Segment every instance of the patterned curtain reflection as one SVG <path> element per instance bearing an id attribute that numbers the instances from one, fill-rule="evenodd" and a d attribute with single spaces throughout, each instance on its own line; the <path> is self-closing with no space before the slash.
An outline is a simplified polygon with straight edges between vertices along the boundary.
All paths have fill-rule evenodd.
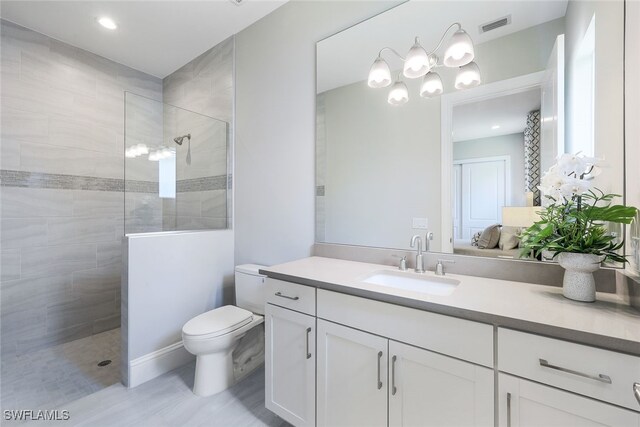
<path id="1" fill-rule="evenodd" d="M 524 149 L 525 171 L 525 191 L 533 193 L 534 206 L 541 206 L 541 198 L 539 188 L 541 175 L 540 136 L 540 110 L 528 112 L 526 126 L 524 132 Z"/>

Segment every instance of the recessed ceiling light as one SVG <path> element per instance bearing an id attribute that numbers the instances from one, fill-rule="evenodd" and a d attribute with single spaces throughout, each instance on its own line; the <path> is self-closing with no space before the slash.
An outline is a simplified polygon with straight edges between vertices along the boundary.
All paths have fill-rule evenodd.
<path id="1" fill-rule="evenodd" d="M 493 130 L 499 129 L 500 127 L 500 125 L 494 125 L 490 128 Z"/>
<path id="2" fill-rule="evenodd" d="M 107 17 L 101 17 L 97 19 L 98 23 L 105 28 L 110 29 L 108 30 L 113 30 L 117 29 L 117 25 L 111 18 Z"/>

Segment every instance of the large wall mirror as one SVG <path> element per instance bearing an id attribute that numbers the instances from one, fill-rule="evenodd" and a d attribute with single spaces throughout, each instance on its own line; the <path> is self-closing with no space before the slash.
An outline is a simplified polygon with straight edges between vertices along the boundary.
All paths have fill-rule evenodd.
<path id="1" fill-rule="evenodd" d="M 430 251 L 505 258 L 518 257 L 518 232 L 534 222 L 541 202 L 539 190 L 540 178 L 561 153 L 582 153 L 602 159 L 603 170 L 593 184 L 606 192 L 623 193 L 623 98 L 624 2 L 575 0 L 567 1 L 473 1 L 467 2 L 409 1 L 317 43 L 316 240 L 322 242 L 409 250 L 411 235 L 432 233 Z M 480 249 L 473 243 L 478 233 L 497 223 L 502 237 L 496 247 Z M 469 36 L 473 44 L 473 62 L 462 67 L 455 65 L 463 62 Z M 431 69 L 426 77 L 410 78 L 405 75 L 419 74 L 421 65 Z M 427 54 L 415 49 L 406 57 L 417 40 Z M 375 60 L 374 77 L 368 77 Z"/>

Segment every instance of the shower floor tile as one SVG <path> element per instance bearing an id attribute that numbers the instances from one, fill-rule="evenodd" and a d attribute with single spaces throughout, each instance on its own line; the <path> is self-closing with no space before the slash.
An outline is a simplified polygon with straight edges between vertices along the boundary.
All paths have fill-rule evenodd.
<path id="1" fill-rule="evenodd" d="M 3 356 L 0 373 L 0 401 L 2 409 L 52 409 L 96 392 L 120 381 L 120 328 L 19 356 Z M 106 359 L 112 360 L 111 364 L 100 368 L 97 364 Z"/>

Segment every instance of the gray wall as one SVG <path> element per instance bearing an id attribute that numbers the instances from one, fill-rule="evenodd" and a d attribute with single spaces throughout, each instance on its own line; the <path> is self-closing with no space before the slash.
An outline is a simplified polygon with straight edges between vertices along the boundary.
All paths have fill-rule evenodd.
<path id="1" fill-rule="evenodd" d="M 1 296 L 2 350 L 4 354 L 27 351 L 83 337 L 117 327 L 120 322 L 120 242 L 123 235 L 123 168 L 124 90 L 161 100 L 163 83 L 158 79 L 2 20 L 1 71 L 2 95 L 2 138 L 1 151 L 2 195 L 2 263 Z"/>
<path id="2" fill-rule="evenodd" d="M 314 241 L 314 153 L 315 107 L 315 42 L 388 8 L 396 2 L 353 1 L 349 2 L 291 1 L 236 35 L 236 155 L 234 184 L 235 190 L 235 264 L 250 262 L 273 264 L 308 256 Z"/>
<path id="3" fill-rule="evenodd" d="M 511 134 L 465 141 L 454 142 L 453 147 L 453 160 L 463 160 L 477 158 L 499 156 L 510 156 L 511 196 L 511 202 L 510 206 L 526 206 L 525 192 L 524 151 L 524 133 Z"/>
<path id="4" fill-rule="evenodd" d="M 178 230 L 211 229 L 223 229 L 231 226 L 231 180 L 228 180 L 226 187 L 219 188 L 219 183 L 227 181 L 227 170 L 231 179 L 231 172 L 227 167 L 233 164 L 231 157 L 233 150 L 233 107 L 234 39 L 231 37 L 201 55 L 174 72 L 163 80 L 163 94 L 164 102 L 199 114 L 193 114 L 173 109 L 175 118 L 165 113 L 165 132 L 168 138 L 172 135 L 192 134 L 192 165 L 186 165 L 186 144 L 179 148 L 177 163 L 178 192 L 176 200 L 164 199 L 163 213 L 165 225 Z M 200 180 L 205 182 L 205 187 L 201 190 L 194 186 L 181 185 Z M 205 115 L 226 123 L 212 123 Z"/>
<path id="5" fill-rule="evenodd" d="M 427 218 L 429 230 L 435 233 L 430 249 L 440 251 L 441 234 L 440 173 L 440 98 L 424 99 L 414 95 L 406 105 L 398 107 L 389 105 L 386 101 L 387 90 L 379 91 L 371 90 L 363 81 L 323 93 L 325 131 L 327 136 L 325 173 L 323 178 L 325 188 L 323 200 L 325 220 L 324 229 L 326 242 L 380 247 L 408 248 L 412 234 L 424 234 L 424 230 L 412 229 L 412 218 Z M 410 85 L 410 94 L 418 94 L 418 88 Z"/>

